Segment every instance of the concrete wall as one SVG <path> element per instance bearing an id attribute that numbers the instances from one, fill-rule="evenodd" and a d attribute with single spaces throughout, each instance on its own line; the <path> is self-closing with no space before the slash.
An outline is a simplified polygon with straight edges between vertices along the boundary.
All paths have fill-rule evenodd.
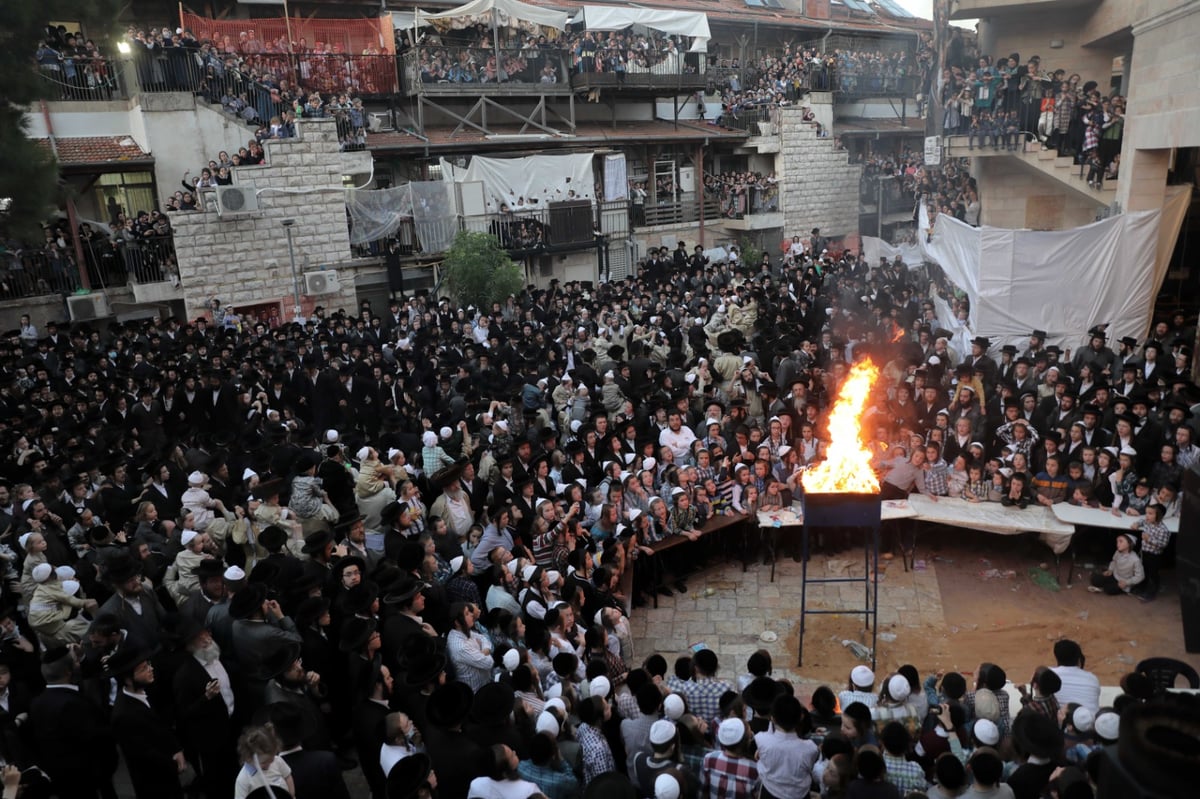
<path id="1" fill-rule="evenodd" d="M 1008 15 L 984 19 L 979 22 L 979 51 L 995 58 L 1016 52 L 1020 54 L 1023 63 L 1032 55 L 1040 55 L 1042 67 L 1051 72 L 1060 68 L 1069 74 L 1078 73 L 1084 82 L 1094 79 L 1101 87 L 1102 93 L 1107 91 L 1112 70 L 1113 58 L 1126 52 L 1127 42 L 1115 42 L 1106 46 L 1088 46 L 1093 37 L 1081 23 L 1084 18 L 1082 9 L 1067 9 L 1060 10 L 1040 9 L 1025 15 Z M 1051 40 L 1062 40 L 1062 48 L 1050 48 Z"/>
<path id="2" fill-rule="evenodd" d="M 802 122 L 802 109 L 785 107 L 781 112 L 782 137 L 776 172 L 781 186 L 780 206 L 785 218 L 785 232 L 806 233 L 814 227 L 819 227 L 824 235 L 837 236 L 858 232 L 858 194 L 861 166 L 847 163 L 847 152 L 834 149 L 834 138 L 817 138 L 814 125 Z"/>
<path id="3" fill-rule="evenodd" d="M 297 139 L 267 142 L 267 164 L 237 169 L 234 185 L 252 186 L 258 191 L 259 213 L 223 219 L 214 211 L 172 214 L 172 220 L 188 318 L 203 314 L 210 298 L 215 297 L 236 307 L 280 302 L 283 319 L 292 318 L 293 290 L 286 230 L 280 222 L 287 217 L 295 220 L 292 232 L 298 273 L 324 267 L 335 268 L 349 264 L 350 252 L 336 127 L 332 120 L 299 120 Z M 317 304 L 330 308 L 354 309 L 354 281 L 349 272 L 342 277 L 340 294 L 301 298 L 304 314 Z"/>
<path id="4" fill-rule="evenodd" d="M 971 164 L 971 172 L 978 180 L 983 223 L 995 227 L 1015 229 L 1062 230 L 1089 224 L 1095 221 L 1097 205 L 1074 192 L 1064 189 L 1055 181 L 1004 158 L 974 158 Z"/>
<path id="5" fill-rule="evenodd" d="M 202 102 L 190 93 L 139 94 L 133 116 L 140 119 L 155 158 L 155 175 L 162 200 L 179 189 L 185 171 L 190 171 L 193 177 L 222 150 L 234 153 L 254 137 L 252 129 Z"/>

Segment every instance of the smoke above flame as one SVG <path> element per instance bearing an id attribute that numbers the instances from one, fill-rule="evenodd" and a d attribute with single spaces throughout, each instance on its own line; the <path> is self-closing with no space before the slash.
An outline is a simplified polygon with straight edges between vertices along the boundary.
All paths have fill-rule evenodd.
<path id="1" fill-rule="evenodd" d="M 825 460 L 804 472 L 801 481 L 805 491 L 813 493 L 879 493 L 880 485 L 871 465 L 872 455 L 862 440 L 862 417 L 873 386 L 879 376 L 879 369 L 868 359 L 854 365 L 842 385 L 829 417 L 828 432 L 830 442 L 827 448 Z"/>

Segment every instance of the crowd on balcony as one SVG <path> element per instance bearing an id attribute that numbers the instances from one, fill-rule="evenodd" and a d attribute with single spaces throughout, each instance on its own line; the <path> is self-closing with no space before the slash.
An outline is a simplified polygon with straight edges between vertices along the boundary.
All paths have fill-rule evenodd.
<path id="1" fill-rule="evenodd" d="M 688 592 L 707 559 L 756 555 L 756 511 L 789 505 L 806 467 L 824 458 L 830 403 L 851 364 L 869 356 L 883 366 L 865 427 L 887 492 L 994 501 L 1018 515 L 1026 503 L 1099 502 L 1120 512 L 1131 529 L 1107 537 L 1117 553 L 1092 583 L 1100 592 L 1153 599 L 1161 586 L 1181 471 L 1198 463 L 1182 314 L 1114 353 L 1100 328 L 1073 358 L 1034 333 L 1025 352 L 989 356 L 989 341 L 976 337 L 971 354 L 948 352 L 926 283 L 893 264 L 867 265 L 815 231 L 756 263 L 710 262 L 685 244 L 651 251 L 634 276 L 593 287 L 557 283 L 478 309 L 424 296 L 397 298 L 383 310 L 324 311 L 279 327 L 213 299 L 211 316 L 71 327 L 28 317 L 0 340 L 9 424 L 0 434 L 0 530 L 7 577 L 0 584 L 0 671 L 9 699 L 2 758 L 61 795 L 110 794 L 119 751 L 139 795 L 179 799 L 183 771 L 207 796 L 345 795 L 340 769 L 360 765 L 373 795 L 476 797 L 636 797 L 806 795 L 816 785 L 835 795 L 1009 795 L 1093 796 L 1101 748 L 1135 732 L 1120 717 L 1155 699 L 1148 677 L 1128 675 L 1113 706 L 1100 706 L 1100 686 L 1074 642 L 1057 641 L 1019 708 L 1008 705 L 1005 670 L 989 659 L 970 673 L 853 668 L 847 683 L 803 693 L 775 675 L 764 651 L 736 663 L 703 646 L 689 653 L 636 651 L 628 621 L 656 593 Z M 937 279 L 933 288 L 963 313 L 964 303 Z"/>
<path id="2" fill-rule="evenodd" d="M 723 107 L 732 115 L 745 108 L 796 104 L 810 91 L 835 91 L 854 94 L 892 94 L 900 92 L 910 96 L 917 95 L 927 83 L 933 61 L 932 44 L 928 37 L 923 35 L 915 52 L 907 46 L 895 49 L 873 48 L 854 49 L 838 48 L 825 53 L 814 46 L 792 48 L 791 44 L 784 45 L 781 53 L 765 55 L 762 59 L 742 61 L 735 59 L 713 71 L 719 78 L 712 88 L 721 94 Z"/>
<path id="3" fill-rule="evenodd" d="M 45 79 L 55 85 L 58 96 L 64 99 L 112 99 L 118 91 L 118 66 L 105 55 L 92 39 L 68 31 L 65 26 L 48 24 L 34 54 L 39 70 Z"/>
<path id="4" fill-rule="evenodd" d="M 973 65 L 964 59 L 948 64 L 942 75 L 941 103 L 943 111 L 943 129 L 949 134 L 968 135 L 970 146 L 1016 149 L 1034 141 L 1089 168 L 1088 183 L 1097 187 L 1118 176 L 1126 99 L 1118 94 L 1105 92 L 1095 80 L 1084 81 L 1078 73 L 1043 67 L 1040 56 L 1034 55 L 1023 62 L 1018 52 L 1003 58 L 980 55 Z"/>
<path id="5" fill-rule="evenodd" d="M 914 225 L 918 218 L 918 203 L 925 202 L 932 225 L 940 214 L 947 214 L 977 228 L 980 223 L 981 207 L 976 179 L 969 174 L 966 159 L 949 159 L 939 167 L 925 165 L 922 151 L 913 150 L 894 154 L 863 154 L 855 160 L 863 165 L 862 190 L 862 202 L 875 205 L 882 196 L 885 213 L 911 211 Z M 876 182 L 883 179 L 882 189 Z"/>
<path id="6" fill-rule="evenodd" d="M 718 200 L 722 217 L 740 219 L 748 214 L 761 213 L 769 213 L 778 211 L 778 181 L 773 173 L 764 175 L 760 172 L 738 171 L 729 171 L 716 174 L 704 174 L 704 192 L 707 197 Z"/>

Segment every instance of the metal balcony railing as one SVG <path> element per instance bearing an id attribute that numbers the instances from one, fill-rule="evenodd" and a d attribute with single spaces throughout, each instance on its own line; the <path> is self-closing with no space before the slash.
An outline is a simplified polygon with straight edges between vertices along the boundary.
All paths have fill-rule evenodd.
<path id="1" fill-rule="evenodd" d="M 122 65 L 118 60 L 107 58 L 47 58 L 37 63 L 38 73 L 47 85 L 46 96 L 53 100 L 88 101 L 102 101 L 127 99 L 129 94 Z"/>

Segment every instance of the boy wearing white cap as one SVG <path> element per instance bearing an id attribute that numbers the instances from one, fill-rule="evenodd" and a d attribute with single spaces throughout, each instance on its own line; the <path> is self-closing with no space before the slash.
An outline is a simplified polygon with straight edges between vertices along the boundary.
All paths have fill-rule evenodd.
<path id="1" fill-rule="evenodd" d="M 746 754 L 747 729 L 743 719 L 729 718 L 722 721 L 718 727 L 716 736 L 720 749 L 705 756 L 701 776 L 701 797 L 717 796 L 727 799 L 748 799 L 755 796 L 760 783 L 757 762 Z"/>
<path id="2" fill-rule="evenodd" d="M 82 616 L 73 615 L 75 610 L 96 610 L 97 601 L 80 596 L 80 584 L 73 569 L 68 566 L 61 566 L 56 569 L 48 563 L 40 563 L 31 571 L 35 585 L 29 605 L 28 617 L 31 625 L 46 648 L 79 643 L 87 632 L 90 622 Z"/>
<path id="3" fill-rule="evenodd" d="M 841 691 L 838 696 L 840 708 L 845 708 L 856 701 L 872 709 L 877 703 L 877 698 L 873 691 L 875 679 L 873 671 L 865 665 L 858 665 L 851 670 L 849 678 L 848 690 Z"/>

